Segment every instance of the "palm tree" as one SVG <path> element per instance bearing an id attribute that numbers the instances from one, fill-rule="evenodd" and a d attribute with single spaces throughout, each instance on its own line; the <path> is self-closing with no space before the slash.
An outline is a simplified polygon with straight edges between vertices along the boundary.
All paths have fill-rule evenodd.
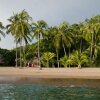
<path id="1" fill-rule="evenodd" d="M 55 58 L 55 54 L 51 52 L 44 52 L 42 56 L 42 61 L 46 61 L 47 62 L 46 66 L 47 65 L 48 68 L 49 66 L 49 60 L 51 60 L 54 56 Z"/>
<path id="2" fill-rule="evenodd" d="M 33 23 L 33 33 L 34 33 L 33 37 L 36 37 L 38 44 L 38 63 L 39 69 L 41 69 L 40 56 L 40 41 L 41 37 L 44 37 L 45 36 L 45 32 L 47 27 L 47 23 L 45 21 L 41 20 L 39 21 L 36 22 L 38 23 Z"/>
<path id="3" fill-rule="evenodd" d="M 83 50 L 83 41 L 84 39 L 85 41 L 84 36 L 86 32 L 85 31 L 85 27 L 84 23 L 80 23 L 78 24 L 74 24 L 71 26 L 74 34 L 74 38 L 75 42 L 74 41 L 75 47 L 75 48 L 79 50 L 80 53 L 80 55 Z"/>
<path id="4" fill-rule="evenodd" d="M 18 65 L 17 61 L 18 59 L 17 54 L 18 56 L 17 46 L 18 42 L 17 41 L 17 24 L 18 18 L 18 14 L 15 14 L 9 18 L 8 21 L 11 23 L 6 26 L 7 30 L 7 33 L 11 33 L 12 35 L 13 36 L 14 36 L 16 44 L 16 68 Z"/>
<path id="5" fill-rule="evenodd" d="M 88 62 L 88 58 L 86 54 L 84 52 L 80 54 L 78 51 L 74 51 L 71 56 L 72 63 L 78 66 L 78 68 L 81 68 L 82 64 L 87 64 Z"/>
<path id="6" fill-rule="evenodd" d="M 6 36 L 5 35 L 3 31 L 4 27 L 2 24 L 2 22 L 0 22 L 0 33 L 2 36 Z M 0 39 L 1 41 L 1 36 Z"/>
<path id="7" fill-rule="evenodd" d="M 17 32 L 18 30 L 18 35 L 17 33 L 18 37 L 17 39 L 20 44 L 20 66 L 22 66 L 21 58 L 22 56 L 22 50 L 21 52 L 22 43 L 25 42 L 25 45 L 29 43 L 30 41 L 31 43 L 31 33 L 30 35 L 32 28 L 30 23 L 31 19 L 31 18 L 28 13 L 24 10 L 19 14 L 18 28 Z M 23 45 L 23 54 L 25 54 L 25 49 Z"/>
<path id="8" fill-rule="evenodd" d="M 20 66 L 22 66 L 21 58 L 22 54 L 22 50 L 21 49 L 23 40 L 24 40 L 26 45 L 29 41 L 31 41 L 30 37 L 31 35 L 30 36 L 31 26 L 29 22 L 30 18 L 31 18 L 25 10 L 24 10 L 20 13 L 10 17 L 10 19 L 8 19 L 10 23 L 11 24 L 7 25 L 7 30 L 8 28 L 7 33 L 11 33 L 14 37 L 16 42 L 16 59 L 17 57 L 17 44 L 20 43 Z M 16 60 L 16 67 L 17 65 L 17 58 Z"/>
<path id="9" fill-rule="evenodd" d="M 26 67 L 26 66 L 28 62 L 29 58 L 28 58 L 30 54 L 29 50 L 25 52 L 26 53 L 22 55 L 21 59 L 24 67 Z"/>
<path id="10" fill-rule="evenodd" d="M 78 25 L 79 29 L 78 35 L 80 44 L 79 47 L 79 51 L 81 55 L 82 52 L 83 46 L 82 48 L 83 44 L 83 43 L 85 32 L 85 28 L 84 23 L 81 23 Z"/>
<path id="11" fill-rule="evenodd" d="M 68 24 L 64 22 L 64 23 L 61 24 L 58 28 L 58 34 L 54 37 L 56 37 L 57 40 L 58 38 L 59 43 L 62 44 L 64 51 L 66 57 L 67 55 L 66 56 L 65 44 L 66 46 L 67 47 L 71 47 L 71 44 L 73 40 L 72 39 L 71 34 L 69 34 L 68 29 Z"/>
<path id="12" fill-rule="evenodd" d="M 51 39 L 52 44 L 56 51 L 57 59 L 57 63 L 59 69 L 59 51 L 60 47 L 64 46 L 63 47 L 65 55 L 66 55 L 65 44 L 67 47 L 71 47 L 72 39 L 72 33 L 73 32 L 69 31 L 69 27 L 67 23 L 65 22 L 63 23 L 58 27 L 54 26 L 56 27 L 53 27 L 49 28 L 49 32 L 50 31 L 48 35 L 50 36 L 48 36 L 50 40 Z"/>
<path id="13" fill-rule="evenodd" d="M 90 45 L 90 62 L 92 65 L 95 60 L 97 56 L 97 53 L 100 49 L 100 16 L 96 16 L 87 21 L 86 32 L 85 38 L 88 42 Z"/>
<path id="14" fill-rule="evenodd" d="M 60 58 L 60 62 L 63 66 L 67 68 L 68 66 L 68 65 L 72 65 L 73 63 L 72 58 L 71 60 L 71 56 L 70 58 L 67 56 L 63 56 L 65 57 Z M 71 66 L 69 66 L 69 67 L 70 67 Z"/>
<path id="15" fill-rule="evenodd" d="M 55 48 L 57 59 L 57 64 L 59 69 L 59 55 L 60 43 L 58 42 L 60 42 L 56 35 L 58 34 L 58 28 L 56 27 L 51 27 L 50 29 L 49 27 L 48 33 L 49 31 L 48 38 L 48 42 L 51 38 L 51 41 L 50 41 L 53 46 Z M 49 42 L 49 44 L 50 44 L 50 43 Z"/>
<path id="16" fill-rule="evenodd" d="M 68 58 L 69 57 L 65 56 L 61 58 L 60 57 L 60 62 L 63 66 L 67 68 L 68 64 L 67 62 Z"/>

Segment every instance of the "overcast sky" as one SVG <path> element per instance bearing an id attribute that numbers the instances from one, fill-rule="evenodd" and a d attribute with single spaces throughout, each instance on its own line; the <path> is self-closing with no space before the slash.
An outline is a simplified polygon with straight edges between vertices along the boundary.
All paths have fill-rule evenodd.
<path id="1" fill-rule="evenodd" d="M 84 21 L 87 18 L 89 18 L 98 14 L 100 14 L 100 0 L 0 0 L 0 20 L 5 26 L 8 23 L 7 20 L 9 17 L 13 15 L 13 11 L 15 13 L 22 11 L 24 8 L 32 17 L 34 21 L 36 21 L 41 19 L 45 20 L 48 24 L 48 25 L 52 26 L 57 25 L 64 21 L 66 21 L 70 23 L 70 24 L 77 23 Z M 11 35 L 7 36 L 0 41 L 0 46 L 1 48 L 5 48 L 10 49 L 15 47 L 14 41 L 12 37 L 10 36 Z"/>

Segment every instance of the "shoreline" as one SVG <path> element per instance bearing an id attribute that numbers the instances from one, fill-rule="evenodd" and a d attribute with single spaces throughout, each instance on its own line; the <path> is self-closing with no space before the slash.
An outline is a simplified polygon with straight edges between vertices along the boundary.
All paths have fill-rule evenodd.
<path id="1" fill-rule="evenodd" d="M 100 88 L 100 79 L 82 79 L 68 78 L 40 78 L 26 77 L 0 77 L 0 85 L 5 84 L 9 84 L 18 85 L 22 84 L 23 86 L 23 84 L 30 85 L 35 85 L 50 86 L 58 86 L 73 87 L 93 87 L 91 88 L 95 87 L 93 88 L 97 87 Z"/>
<path id="2" fill-rule="evenodd" d="M 84 68 L 80 69 L 74 68 L 44 68 L 41 70 L 40 70 L 37 68 L 25 68 L 19 69 L 21 68 L 7 67 L 0 67 L 0 84 L 31 84 L 42 85 L 59 86 L 81 86 L 100 87 L 100 68 Z"/>

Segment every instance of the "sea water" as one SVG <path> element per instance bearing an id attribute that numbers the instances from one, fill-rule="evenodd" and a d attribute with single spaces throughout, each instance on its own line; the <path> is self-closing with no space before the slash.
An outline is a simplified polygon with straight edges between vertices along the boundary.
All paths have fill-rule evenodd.
<path id="1" fill-rule="evenodd" d="M 100 100 L 100 87 L 96 87 L 80 86 L 71 85 L 69 86 L 52 86 L 44 85 L 28 84 L 0 84 L 0 100 Z"/>

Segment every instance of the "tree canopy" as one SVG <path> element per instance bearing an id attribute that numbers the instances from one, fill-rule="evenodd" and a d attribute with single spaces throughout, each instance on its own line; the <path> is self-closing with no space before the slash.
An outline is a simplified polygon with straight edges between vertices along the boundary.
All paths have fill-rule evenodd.
<path id="1" fill-rule="evenodd" d="M 2 23 L 1 21 L 0 23 L 0 34 L 4 36 L 7 36 L 4 33 L 3 29 L 7 30 L 6 31 L 7 33 L 11 33 L 11 34 L 14 38 L 16 42 L 16 48 L 13 50 L 14 56 L 16 55 L 15 59 L 17 66 L 19 62 L 20 59 L 20 66 L 26 66 L 27 63 L 30 62 L 32 63 L 33 60 L 37 58 L 38 60 L 38 65 L 40 69 L 42 65 L 43 66 L 46 66 L 46 65 L 52 67 L 52 65 L 56 67 L 62 67 L 66 66 L 73 67 L 75 66 L 82 67 L 82 66 L 87 67 L 100 66 L 100 21 L 100 15 L 95 16 L 91 17 L 93 18 L 87 19 L 83 22 L 70 25 L 70 24 L 66 22 L 62 22 L 60 25 L 54 26 L 49 26 L 48 23 L 43 20 L 40 20 L 36 22 L 34 22 L 31 16 L 24 10 L 19 13 L 14 14 L 8 19 L 9 23 L 5 29 Z M 9 52 L 9 55 L 7 52 L 5 58 L 9 57 L 11 52 Z M 37 40 L 34 44 L 33 42 L 35 38 Z M 45 62 L 46 61 L 45 65 L 42 63 L 43 61 Z M 17 44 L 21 44 L 20 45 L 18 48 Z M 8 65 L 10 65 L 9 62 Z M 16 49 L 16 53 L 15 52 Z"/>

